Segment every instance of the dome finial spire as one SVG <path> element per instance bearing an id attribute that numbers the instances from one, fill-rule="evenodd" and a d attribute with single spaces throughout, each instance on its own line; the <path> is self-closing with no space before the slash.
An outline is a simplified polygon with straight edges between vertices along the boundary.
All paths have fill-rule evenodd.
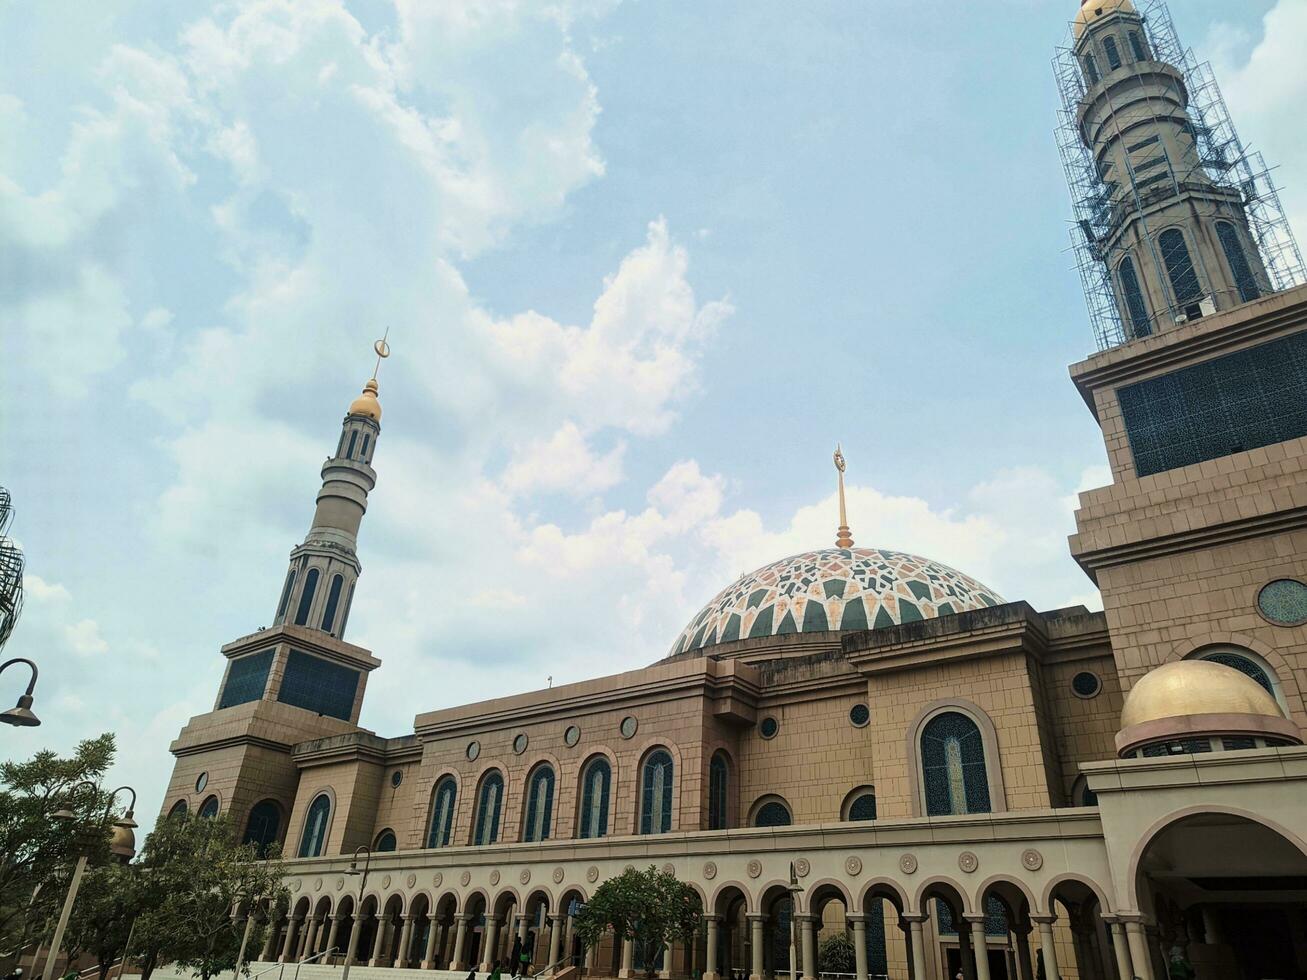
<path id="1" fill-rule="evenodd" d="M 351 404 L 347 414 L 368 416 L 379 423 L 381 417 L 381 407 L 377 398 L 378 390 L 377 375 L 382 360 L 390 356 L 390 349 L 387 342 L 388 327 L 383 337 L 374 343 L 374 348 L 377 358 L 372 375 L 365 385 L 360 395 Z"/>
<path id="2" fill-rule="evenodd" d="M 837 470 L 839 513 L 839 526 L 837 532 L 836 547 L 842 549 L 851 548 L 854 544 L 847 521 L 844 482 L 844 472 L 847 464 L 838 443 L 832 459 Z"/>

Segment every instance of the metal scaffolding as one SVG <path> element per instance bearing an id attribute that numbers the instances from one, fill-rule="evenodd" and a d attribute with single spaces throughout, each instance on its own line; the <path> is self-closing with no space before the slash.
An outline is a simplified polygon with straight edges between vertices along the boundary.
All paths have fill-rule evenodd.
<path id="1" fill-rule="evenodd" d="M 1172 161 L 1167 161 L 1169 181 L 1155 175 L 1141 182 L 1133 172 L 1127 175 L 1100 172 L 1093 151 L 1083 140 L 1077 120 L 1088 89 L 1076 54 L 1074 31 L 1069 27 L 1067 38 L 1057 49 L 1052 65 L 1061 98 L 1055 135 L 1072 199 L 1074 222 L 1069 235 L 1099 350 L 1119 346 L 1134 335 L 1123 324 L 1110 273 L 1118 258 L 1107 243 L 1127 211 L 1142 218 L 1143 206 L 1182 191 L 1187 175 L 1175 171 Z M 1140 0 L 1137 5 L 1154 62 L 1165 62 L 1181 73 L 1188 96 L 1188 107 L 1197 156 L 1207 180 L 1239 197 L 1266 270 L 1272 292 L 1307 283 L 1302 257 L 1285 216 L 1271 173 L 1260 153 L 1250 150 L 1237 134 L 1209 63 L 1197 61 L 1191 49 L 1182 45 L 1164 0 Z M 1142 200 L 1139 186 L 1154 181 Z M 1178 310 L 1165 311 L 1174 319 Z M 1141 63 L 1132 61 L 1137 72 Z"/>

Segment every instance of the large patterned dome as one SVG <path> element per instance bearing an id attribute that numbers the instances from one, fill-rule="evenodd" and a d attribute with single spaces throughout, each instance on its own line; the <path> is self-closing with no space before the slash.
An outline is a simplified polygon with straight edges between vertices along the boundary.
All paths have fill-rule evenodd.
<path id="1" fill-rule="evenodd" d="M 1002 604 L 1005 600 L 983 584 L 945 565 L 910 554 L 867 548 L 832 548 L 802 553 L 774 562 L 740 578 L 717 595 L 687 626 L 673 645 L 670 656 L 728 641 L 791 633 L 878 628 Z"/>

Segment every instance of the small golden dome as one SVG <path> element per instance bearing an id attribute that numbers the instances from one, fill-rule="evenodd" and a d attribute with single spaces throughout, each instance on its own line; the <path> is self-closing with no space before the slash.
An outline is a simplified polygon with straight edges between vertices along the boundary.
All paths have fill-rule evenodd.
<path id="1" fill-rule="evenodd" d="M 1082 0 L 1081 6 L 1075 17 L 1073 25 L 1074 36 L 1078 41 L 1087 26 L 1100 18 L 1115 13 L 1137 13 L 1131 0 Z"/>
<path id="2" fill-rule="evenodd" d="M 1247 715 L 1284 719 L 1284 713 L 1273 697 L 1253 679 L 1233 668 L 1208 660 L 1184 660 L 1163 665 L 1152 670 L 1135 683 L 1126 698 L 1121 713 L 1121 726 L 1123 730 L 1133 726 L 1166 718 L 1199 715 Z"/>
<path id="3" fill-rule="evenodd" d="M 361 394 L 349 405 L 348 415 L 359 415 L 367 417 L 379 422 L 383 413 L 377 397 L 378 389 L 377 379 L 373 378 L 368 380 Z"/>

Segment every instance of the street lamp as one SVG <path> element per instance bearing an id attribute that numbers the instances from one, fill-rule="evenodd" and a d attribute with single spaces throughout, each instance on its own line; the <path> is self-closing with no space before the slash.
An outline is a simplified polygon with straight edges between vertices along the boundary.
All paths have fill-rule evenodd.
<path id="1" fill-rule="evenodd" d="M 794 863 L 790 863 L 790 879 L 787 889 L 791 899 L 790 918 L 790 980 L 798 980 L 796 950 L 796 938 L 797 898 L 805 890 L 799 882 Z"/>
<path id="2" fill-rule="evenodd" d="M 350 937 L 341 980 L 348 980 L 350 968 L 357 952 L 358 941 L 361 928 L 361 919 L 360 914 L 372 853 L 371 849 L 365 845 L 360 845 L 355 851 L 348 870 L 347 874 L 361 877 L 358 897 L 354 911 L 355 921 L 351 927 Z M 358 866 L 358 857 L 361 852 L 365 854 L 364 866 L 361 871 Z"/>
<path id="3" fill-rule="evenodd" d="M 38 671 L 34 662 L 26 658 L 19 657 L 11 659 L 0 665 L 0 673 L 12 665 L 22 663 L 28 665 L 31 669 L 31 677 L 24 694 L 20 696 L 15 707 L 0 713 L 0 722 L 19 727 L 33 727 L 41 724 L 40 720 L 30 709 L 33 702 L 33 692 L 37 679 Z"/>
<path id="4" fill-rule="evenodd" d="M 110 846 L 111 853 L 128 863 L 135 854 L 134 828 L 138 826 L 133 818 L 136 794 L 132 787 L 122 786 L 109 793 L 105 809 L 105 818 L 109 815 L 116 795 L 125 789 L 132 794 L 132 800 L 125 815 L 114 822 Z M 52 980 L 58 954 L 88 859 L 88 854 L 83 850 L 76 863 L 43 972 L 43 980 Z M 71 800 L 82 787 L 87 787 L 93 795 L 99 790 L 94 783 L 84 780 L 71 787 L 69 791 L 69 802 L 51 815 L 52 819 L 64 821 L 74 819 L 76 815 L 70 807 Z"/>

